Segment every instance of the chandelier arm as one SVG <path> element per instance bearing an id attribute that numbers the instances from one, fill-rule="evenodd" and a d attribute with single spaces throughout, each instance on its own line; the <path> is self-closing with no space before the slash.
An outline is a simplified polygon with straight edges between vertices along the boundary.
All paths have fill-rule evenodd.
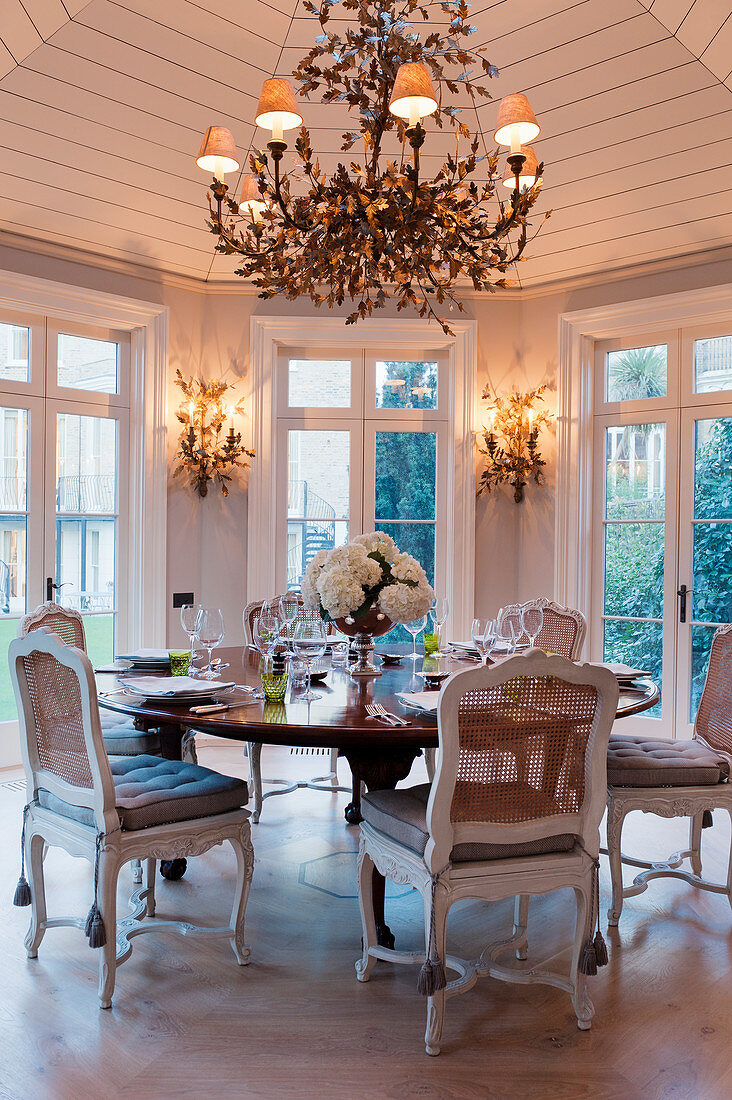
<path id="1" fill-rule="evenodd" d="M 274 164 L 274 175 L 275 189 L 274 196 L 282 213 L 286 225 L 302 232 L 309 232 L 311 226 L 299 223 L 290 213 L 282 195 L 280 174 L 279 169 L 279 160 L 282 158 L 273 156 Z"/>

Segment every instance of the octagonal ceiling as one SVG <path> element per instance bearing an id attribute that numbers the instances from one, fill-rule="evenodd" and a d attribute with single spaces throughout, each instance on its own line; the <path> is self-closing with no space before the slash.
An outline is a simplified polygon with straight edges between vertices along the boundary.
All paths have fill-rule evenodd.
<path id="1" fill-rule="evenodd" d="M 204 225 L 206 179 L 194 162 L 202 131 L 212 122 L 230 126 L 242 155 L 258 140 L 252 120 L 263 78 L 289 74 L 320 29 L 294 0 L 3 0 L 0 30 L 0 233 L 60 245 L 209 282 L 231 281 L 234 260 L 212 255 L 213 240 Z M 500 76 L 491 84 L 493 100 L 464 105 L 466 122 L 490 138 L 500 97 L 517 89 L 527 93 L 543 127 L 535 149 L 546 165 L 543 207 L 555 211 L 521 266 L 522 283 L 529 285 L 606 272 L 640 262 L 683 257 L 732 244 L 732 194 L 728 185 L 732 143 L 732 17 L 728 0 L 498 0 L 476 3 L 470 16 Z M 340 157 L 340 134 L 349 126 L 344 109 L 306 101 L 303 112 L 322 165 L 332 170 Z M 455 141 L 428 125 L 423 164 L 434 170 Z"/>

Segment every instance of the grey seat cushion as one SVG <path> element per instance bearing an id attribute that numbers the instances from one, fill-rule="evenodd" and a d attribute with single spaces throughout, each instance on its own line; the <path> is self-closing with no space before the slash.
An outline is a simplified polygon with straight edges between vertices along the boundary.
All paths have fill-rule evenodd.
<path id="1" fill-rule="evenodd" d="M 610 737 L 607 759 L 607 781 L 609 786 L 628 787 L 702 786 L 715 785 L 728 779 L 730 770 L 727 758 L 698 741 L 675 741 L 645 737 L 641 735 L 628 735 L 614 734 Z"/>
<path id="2" fill-rule="evenodd" d="M 143 754 L 160 755 L 160 738 L 157 731 L 144 732 L 136 729 L 132 719 L 123 714 L 100 708 L 100 719 L 105 745 L 109 755 L 133 756 Z"/>
<path id="3" fill-rule="evenodd" d="M 123 829 L 133 831 L 153 826 L 220 814 L 245 806 L 248 798 L 247 784 L 243 781 L 194 764 L 142 755 L 134 757 L 110 759 L 116 795 L 116 806 Z M 44 790 L 39 790 L 39 804 L 88 825 L 94 825 L 94 813 L 87 808 L 72 806 Z"/>
<path id="4" fill-rule="evenodd" d="M 363 796 L 361 806 L 363 818 L 376 829 L 422 856 L 429 836 L 426 824 L 426 808 L 430 791 L 430 784 L 422 784 L 409 788 L 369 792 Z M 519 844 L 469 843 L 458 844 L 452 850 L 451 859 L 453 863 L 536 855 L 572 850 L 577 840 L 573 834 L 562 834 Z"/>

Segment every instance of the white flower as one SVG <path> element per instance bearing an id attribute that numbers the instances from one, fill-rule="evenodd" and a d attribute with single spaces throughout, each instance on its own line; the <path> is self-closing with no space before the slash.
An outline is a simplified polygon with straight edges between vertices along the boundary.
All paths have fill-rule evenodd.
<path id="1" fill-rule="evenodd" d="M 426 573 L 421 565 L 415 558 L 408 554 L 399 552 L 391 565 L 392 574 L 397 580 L 404 581 L 413 581 L 417 583 L 427 583 Z"/>
<path id="2" fill-rule="evenodd" d="M 317 578 L 327 562 L 332 551 L 325 549 L 317 552 L 307 567 L 303 576 L 301 584 L 301 592 L 305 607 L 314 610 L 319 607 L 319 596 L 316 585 Z"/>
<path id="3" fill-rule="evenodd" d="M 389 535 L 381 531 L 376 531 L 355 537 L 353 543 L 361 545 L 365 547 L 367 553 L 377 552 L 389 562 L 393 561 L 398 552 L 395 542 Z"/>
<path id="4" fill-rule="evenodd" d="M 379 608 L 395 623 L 404 623 L 412 621 L 426 615 L 434 599 L 434 591 L 425 579 L 413 586 L 398 581 L 383 588 L 379 596 L 378 603 Z"/>
<path id="5" fill-rule="evenodd" d="M 360 607 L 364 599 L 364 591 L 361 585 L 346 568 L 335 565 L 321 571 L 317 584 L 321 604 L 329 616 L 334 619 L 350 614 Z"/>

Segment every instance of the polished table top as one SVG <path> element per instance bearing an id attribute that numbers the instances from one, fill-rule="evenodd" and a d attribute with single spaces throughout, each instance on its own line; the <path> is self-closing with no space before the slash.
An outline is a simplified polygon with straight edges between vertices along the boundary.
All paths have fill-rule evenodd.
<path id="1" fill-rule="evenodd" d="M 407 710 L 396 697 L 396 692 L 424 690 L 423 680 L 412 672 L 412 659 L 405 656 L 401 665 L 382 667 L 382 676 L 358 680 L 351 677 L 347 669 L 330 669 L 325 680 L 313 683 L 313 690 L 322 697 L 308 704 L 300 699 L 305 690 L 289 688 L 285 704 L 269 704 L 249 700 L 244 692 L 235 690 L 221 701 L 245 704 L 211 715 L 196 716 L 189 713 L 190 703 L 139 700 L 127 694 L 102 694 L 117 691 L 124 685 L 124 677 L 111 673 L 98 673 L 100 706 L 130 715 L 151 726 L 170 725 L 194 729 L 236 740 L 307 747 L 390 746 L 436 747 L 438 743 L 436 718 Z M 222 680 L 259 688 L 259 653 L 247 648 L 236 647 L 217 650 L 221 660 L 230 666 L 221 671 Z M 617 717 L 621 718 L 649 709 L 659 698 L 659 688 L 650 680 L 637 681 L 635 692 L 621 691 Z M 406 727 L 392 727 L 368 718 L 365 705 L 376 701 L 409 722 Z M 443 659 L 443 667 L 451 673 L 476 666 L 474 661 Z M 417 672 L 422 668 L 420 659 L 417 663 Z"/>

